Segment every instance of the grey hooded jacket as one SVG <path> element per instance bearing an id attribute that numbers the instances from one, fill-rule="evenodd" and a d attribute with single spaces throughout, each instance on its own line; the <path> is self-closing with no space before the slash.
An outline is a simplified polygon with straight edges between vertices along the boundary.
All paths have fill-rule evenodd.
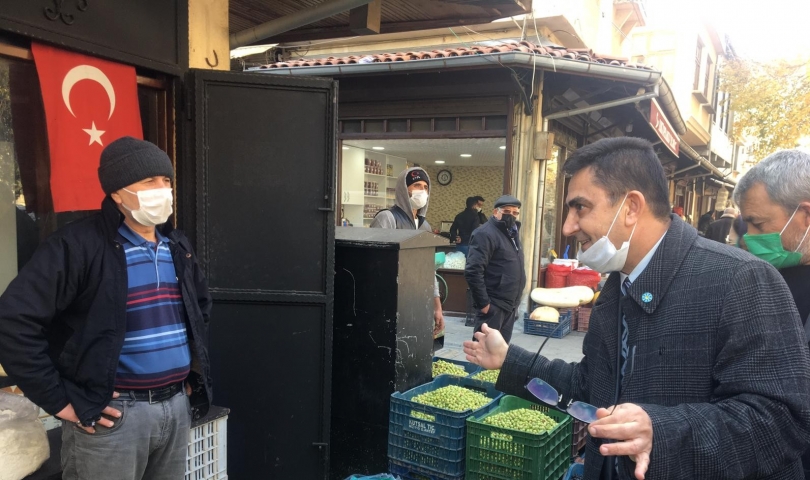
<path id="1" fill-rule="evenodd" d="M 433 231 L 430 225 L 425 219 L 430 200 L 430 195 L 424 207 L 418 210 L 416 219 L 413 219 L 413 210 L 410 204 L 410 198 L 405 180 L 407 175 L 414 170 L 425 170 L 418 167 L 414 167 L 405 170 L 399 174 L 396 185 L 395 200 L 395 204 L 394 208 L 379 211 L 370 226 L 372 228 L 407 229 Z M 434 297 L 440 296 L 437 280 L 434 280 Z"/>
<path id="2" fill-rule="evenodd" d="M 406 229 L 418 229 L 428 231 L 433 231 L 430 225 L 425 219 L 427 210 L 429 205 L 430 197 L 425 205 L 417 213 L 417 218 L 413 220 L 412 213 L 413 210 L 410 204 L 410 198 L 405 180 L 407 175 L 412 171 L 417 170 L 425 171 L 418 167 L 413 167 L 405 170 L 399 174 L 396 185 L 395 200 L 395 206 L 390 209 L 382 210 L 378 212 L 370 227 L 375 228 Z"/>

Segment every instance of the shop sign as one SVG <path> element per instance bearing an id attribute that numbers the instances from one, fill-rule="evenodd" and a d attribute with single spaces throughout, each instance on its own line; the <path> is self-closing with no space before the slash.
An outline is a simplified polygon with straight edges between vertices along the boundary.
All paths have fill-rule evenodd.
<path id="1" fill-rule="evenodd" d="M 650 123 L 658 136 L 667 147 L 676 157 L 679 156 L 679 137 L 662 111 L 656 100 L 657 99 L 651 99 L 650 110 Z"/>

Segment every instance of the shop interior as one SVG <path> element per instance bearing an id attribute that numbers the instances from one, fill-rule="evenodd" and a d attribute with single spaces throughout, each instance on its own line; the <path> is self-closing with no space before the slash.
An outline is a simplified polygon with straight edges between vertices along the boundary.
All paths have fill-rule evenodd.
<path id="1" fill-rule="evenodd" d="M 394 206 L 397 175 L 411 166 L 420 166 L 426 170 L 431 180 L 430 198 L 426 218 L 434 232 L 448 239 L 448 246 L 438 248 L 437 265 L 445 312 L 463 314 L 466 310 L 466 282 L 463 277 L 464 257 L 451 243 L 449 233 L 455 216 L 466 208 L 466 198 L 479 195 L 485 199 L 483 213 L 487 216 L 491 214 L 495 200 L 503 193 L 506 151 L 506 138 L 439 139 L 344 140 L 341 150 L 341 224 L 345 226 L 369 227 L 378 211 Z"/>
<path id="2" fill-rule="evenodd" d="M 341 218 L 347 220 L 347 225 L 368 227 L 379 210 L 392 207 L 395 201 L 396 178 L 404 169 L 414 166 L 421 166 L 426 170 L 432 181 L 427 219 L 434 230 L 447 234 L 455 216 L 465 208 L 466 197 L 481 196 L 485 198 L 484 213 L 489 213 L 496 198 L 502 194 L 506 143 L 504 138 L 474 138 L 464 139 L 349 140 L 343 142 L 342 148 L 341 191 Z"/>

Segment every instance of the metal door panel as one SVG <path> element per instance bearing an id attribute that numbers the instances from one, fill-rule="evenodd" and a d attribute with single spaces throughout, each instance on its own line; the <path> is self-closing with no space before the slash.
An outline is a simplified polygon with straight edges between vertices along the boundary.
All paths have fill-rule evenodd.
<path id="1" fill-rule="evenodd" d="M 230 408 L 228 443 L 228 473 L 231 480 L 255 479 L 327 478 L 331 383 L 336 133 L 336 83 L 330 80 L 289 78 L 228 72 L 191 71 L 187 84 L 183 165 L 179 165 L 180 225 L 190 232 L 209 280 L 214 303 L 209 335 L 215 404 Z"/>

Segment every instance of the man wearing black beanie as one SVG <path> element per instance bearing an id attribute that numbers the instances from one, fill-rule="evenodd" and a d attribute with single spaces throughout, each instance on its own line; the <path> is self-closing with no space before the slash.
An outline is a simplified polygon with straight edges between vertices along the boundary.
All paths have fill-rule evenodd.
<path id="1" fill-rule="evenodd" d="M 175 173 L 169 157 L 154 144 L 126 136 L 111 143 L 102 151 L 98 173 L 105 196 L 99 213 L 61 228 L 45 241 L 0 297 L 0 363 L 30 400 L 62 420 L 62 479 L 67 480 L 124 480 L 139 479 L 174 480 L 184 477 L 190 421 L 205 414 L 211 394 L 210 372 L 205 337 L 212 302 L 205 279 L 187 238 L 168 221 L 173 211 L 172 181 Z"/>
<path id="2" fill-rule="evenodd" d="M 397 178 L 395 196 L 395 204 L 391 209 L 379 210 L 369 228 L 382 228 L 433 231 L 425 218 L 429 203 L 430 180 L 426 171 L 419 167 L 412 167 L 401 172 Z M 434 293 L 433 297 L 434 321 L 434 327 L 433 334 L 436 339 L 444 330 L 444 319 L 438 284 L 434 277 Z"/>

